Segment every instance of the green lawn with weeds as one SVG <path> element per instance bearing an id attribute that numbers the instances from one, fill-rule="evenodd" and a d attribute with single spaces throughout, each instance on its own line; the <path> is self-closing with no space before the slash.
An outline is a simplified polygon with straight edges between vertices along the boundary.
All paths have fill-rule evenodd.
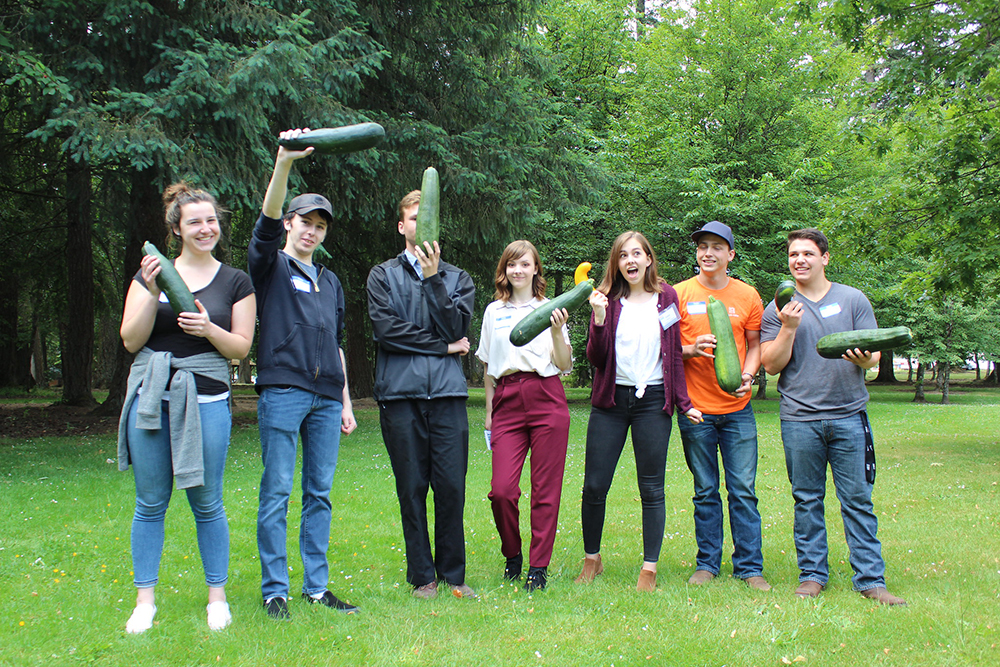
<path id="1" fill-rule="evenodd" d="M 765 573 L 775 590 L 755 593 L 733 578 L 727 561 L 721 577 L 698 589 L 687 585 L 695 554 L 689 475 L 674 428 L 667 471 L 667 522 L 656 593 L 639 595 L 634 589 L 641 558 L 640 507 L 630 449 L 623 456 L 609 500 L 602 552 L 606 570 L 592 585 L 574 585 L 583 552 L 579 518 L 587 416 L 586 391 L 571 391 L 573 421 L 558 534 L 548 589 L 531 595 L 501 580 L 503 562 L 488 500 L 490 461 L 482 439 L 483 393 L 475 390 L 468 405 L 472 435 L 466 514 L 468 582 L 481 593 L 477 601 L 444 595 L 427 602 L 410 597 L 393 479 L 374 408 L 358 410 L 359 430 L 343 440 L 333 499 L 330 590 L 363 608 L 359 615 L 345 616 L 307 605 L 297 596 L 302 582 L 297 550 L 299 501 L 293 497 L 290 513 L 291 622 L 272 622 L 261 609 L 255 530 L 260 464 L 257 430 L 252 424 L 234 429 L 226 476 L 226 504 L 232 534 L 229 597 L 235 621 L 225 632 L 209 632 L 205 623 L 205 591 L 191 514 L 182 493 L 175 494 L 168 521 L 155 627 L 141 636 L 127 636 L 123 628 L 134 604 L 129 537 L 134 491 L 131 473 L 118 473 L 112 436 L 0 441 L 0 664 L 7 665 L 548 665 L 995 665 L 1000 663 L 1000 500 L 1000 391 L 968 387 L 953 388 L 951 405 L 912 405 L 912 387 L 873 388 L 870 408 L 880 463 L 875 498 L 890 590 L 910 600 L 907 608 L 879 608 L 853 592 L 839 512 L 831 483 L 827 513 L 832 573 L 828 589 L 815 601 L 794 598 L 797 576 L 792 531 L 792 504 L 780 440 L 776 400 L 754 402 L 760 435 L 760 462 L 757 486 L 764 525 Z M 527 541 L 527 497 L 522 499 L 522 531 Z"/>

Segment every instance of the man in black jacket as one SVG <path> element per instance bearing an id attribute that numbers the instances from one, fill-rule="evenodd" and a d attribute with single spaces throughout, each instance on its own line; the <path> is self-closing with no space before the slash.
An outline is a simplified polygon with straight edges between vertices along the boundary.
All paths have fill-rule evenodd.
<path id="1" fill-rule="evenodd" d="M 300 549 L 303 566 L 302 597 L 311 604 L 319 604 L 347 613 L 358 612 L 358 607 L 338 599 L 327 589 L 329 567 L 327 557 L 332 509 L 329 497 L 335 471 L 341 434 L 350 434 L 356 426 L 347 384 L 342 344 L 345 308 L 343 290 L 335 273 L 312 262 L 314 251 L 320 246 L 332 221 L 332 207 L 327 199 L 315 193 L 296 196 L 282 218 L 288 176 L 294 161 L 310 154 L 313 149 L 294 151 L 279 147 L 275 165 L 248 251 L 249 272 L 258 295 L 259 339 L 257 365 L 258 418 L 264 470 L 260 487 L 257 534 L 262 573 L 262 591 L 266 612 L 274 619 L 288 619 L 287 514 L 295 467 L 297 442 L 301 433 L 303 462 Z M 281 132 L 281 138 L 295 138 L 302 130 Z"/>
<path id="2" fill-rule="evenodd" d="M 369 311 L 378 348 L 374 394 L 379 404 L 381 429 L 395 476 L 408 562 L 407 577 L 417 598 L 431 598 L 437 595 L 438 579 L 443 580 L 457 597 L 477 597 L 465 583 L 464 508 L 468 450 L 467 385 L 459 357 L 469 353 L 468 331 L 474 305 L 474 286 L 468 273 L 441 260 L 438 242 L 415 245 L 416 220 L 420 191 L 412 191 L 399 203 L 398 232 L 405 237 L 406 249 L 396 257 L 371 269 L 367 283 Z M 435 547 L 432 554 L 429 538 L 426 499 L 429 487 L 434 493 L 435 517 Z"/>

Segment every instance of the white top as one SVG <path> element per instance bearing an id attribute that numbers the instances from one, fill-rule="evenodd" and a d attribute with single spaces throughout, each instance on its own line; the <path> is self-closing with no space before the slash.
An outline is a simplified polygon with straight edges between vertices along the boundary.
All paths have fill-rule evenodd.
<path id="1" fill-rule="evenodd" d="M 621 310 L 615 335 L 616 375 L 616 384 L 637 387 L 636 397 L 641 398 L 647 385 L 663 385 L 663 377 L 661 353 L 661 329 L 658 314 L 656 298 L 650 298 L 644 304 L 635 305 L 624 299 L 620 299 Z"/>
<path id="2" fill-rule="evenodd" d="M 484 312 L 479 346 L 475 355 L 487 365 L 487 374 L 495 379 L 520 371 L 534 372 L 543 377 L 555 376 L 563 372 L 555 365 L 552 358 L 553 348 L 551 333 L 545 331 L 524 346 L 517 347 L 510 343 L 509 337 L 513 327 L 529 314 L 548 300 L 531 299 L 528 303 L 516 306 L 510 302 L 505 303 L 499 300 L 490 303 Z M 563 335 L 568 346 L 570 342 L 567 326 L 563 325 Z"/>

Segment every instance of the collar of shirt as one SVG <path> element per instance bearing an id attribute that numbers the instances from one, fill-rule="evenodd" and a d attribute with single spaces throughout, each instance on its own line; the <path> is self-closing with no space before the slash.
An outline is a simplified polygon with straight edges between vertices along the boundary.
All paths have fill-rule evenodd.
<path id="1" fill-rule="evenodd" d="M 415 254 L 411 253 L 407 248 L 404 253 L 411 266 L 413 267 L 416 273 L 420 280 L 424 279 L 423 273 L 418 259 Z"/>
<path id="2" fill-rule="evenodd" d="M 534 296 L 530 301 L 519 304 L 515 304 L 510 301 L 502 302 L 501 308 L 508 308 L 512 309 L 525 308 L 529 308 L 533 310 L 540 306 L 543 302 Z"/>

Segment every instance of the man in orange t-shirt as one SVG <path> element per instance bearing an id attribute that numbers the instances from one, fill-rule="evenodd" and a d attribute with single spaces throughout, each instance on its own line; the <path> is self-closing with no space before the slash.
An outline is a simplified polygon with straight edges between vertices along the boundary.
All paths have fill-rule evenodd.
<path id="1" fill-rule="evenodd" d="M 721 453 L 726 484 L 731 535 L 733 540 L 733 575 L 757 590 L 769 590 L 770 586 L 763 576 L 761 522 L 755 490 L 758 448 L 755 418 L 750 403 L 751 384 L 760 367 L 760 333 L 763 308 L 760 296 L 754 288 L 728 275 L 728 266 L 735 256 L 733 236 L 729 226 L 714 220 L 693 233 L 699 274 L 674 286 L 679 298 L 681 315 L 680 330 L 687 388 L 692 402 L 703 414 L 703 423 L 693 424 L 684 419 L 678 419 L 686 461 L 694 479 L 694 515 L 697 546 L 696 570 L 688 581 L 692 584 L 704 584 L 719 575 L 723 545 L 723 518 L 718 457 Z M 731 394 L 719 388 L 714 369 L 715 337 L 711 334 L 707 314 L 707 305 L 710 295 L 727 306 L 743 374 L 741 386 Z"/>

